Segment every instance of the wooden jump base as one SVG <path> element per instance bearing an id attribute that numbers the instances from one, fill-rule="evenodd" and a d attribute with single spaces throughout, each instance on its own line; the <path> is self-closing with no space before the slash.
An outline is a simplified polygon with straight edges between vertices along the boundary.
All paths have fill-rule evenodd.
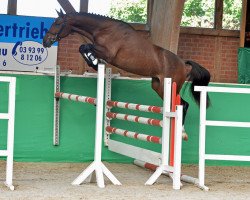
<path id="1" fill-rule="evenodd" d="M 90 176 L 90 180 L 93 180 L 93 172 L 95 171 L 96 178 L 97 184 L 100 188 L 105 188 L 104 182 L 104 178 L 103 174 L 105 174 L 114 185 L 122 185 L 109 170 L 105 166 L 101 161 L 102 147 L 103 115 L 103 110 L 104 88 L 104 79 L 105 67 L 103 64 L 99 64 L 98 67 L 97 90 L 97 97 L 95 98 L 76 95 L 65 93 L 60 92 L 60 70 L 59 66 L 56 67 L 55 80 L 55 102 L 54 106 L 55 106 L 54 110 L 55 112 L 54 117 L 55 115 L 54 122 L 54 133 L 57 133 L 57 137 L 59 136 L 57 131 L 59 131 L 59 99 L 62 98 L 73 101 L 77 101 L 85 103 L 94 104 L 96 105 L 96 121 L 95 128 L 96 126 L 95 135 L 95 151 L 94 160 L 72 183 L 72 185 L 80 185 L 84 181 Z M 58 143 L 58 137 L 57 140 Z"/>
<path id="2" fill-rule="evenodd" d="M 164 100 L 163 107 L 145 105 L 121 102 L 111 100 L 111 72 L 108 68 L 106 71 L 106 103 L 107 101 L 105 128 L 107 134 L 105 138 L 105 142 L 109 149 L 109 150 L 146 162 L 152 163 L 159 166 L 153 175 L 148 180 L 145 184 L 148 185 L 152 185 L 157 180 L 159 176 L 167 171 L 170 172 L 173 182 L 173 189 L 180 189 L 181 185 L 180 179 L 181 173 L 181 155 L 182 133 L 182 106 L 178 105 L 176 111 L 171 113 L 171 79 L 164 79 Z M 162 127 L 162 138 L 135 132 L 121 129 L 110 126 L 110 119 L 118 119 L 138 123 Z M 162 144 L 162 149 L 161 153 L 155 152 L 138 147 L 113 140 L 109 138 L 109 134 L 117 134 L 144 141 Z M 144 112 L 151 112 L 158 113 L 163 115 L 162 120 L 158 120 L 154 119 L 118 113 L 110 112 L 111 107 L 117 107 L 125 109 L 137 110 Z M 170 118 L 174 118 L 175 130 L 172 134 L 175 134 L 171 149 L 169 144 L 170 140 Z M 175 108 L 177 101 L 175 96 L 173 103 Z M 169 164 L 170 158 L 171 159 L 172 166 Z M 174 154 L 169 157 L 169 153 Z"/>
<path id="3" fill-rule="evenodd" d="M 230 88 L 222 87 L 200 86 L 195 86 L 195 91 L 201 92 L 200 105 L 200 119 L 199 140 L 199 179 L 198 177 L 199 183 L 199 187 L 206 188 L 205 183 L 205 161 L 208 160 L 218 160 L 239 161 L 250 161 L 250 156 L 240 155 L 228 155 L 212 154 L 208 154 L 205 152 L 206 146 L 206 126 L 214 126 L 235 127 L 241 127 L 250 128 L 250 122 L 244 122 L 224 121 L 207 120 L 206 115 L 207 93 L 211 92 L 216 93 L 231 93 L 250 94 L 250 89 L 244 88 Z"/>
<path id="4" fill-rule="evenodd" d="M 6 176 L 5 185 L 11 189 L 9 190 L 14 190 L 13 181 L 13 161 L 14 141 L 14 131 L 15 111 L 16 82 L 16 78 L 14 77 L 0 77 L 0 82 L 4 82 L 9 83 L 9 88 L 8 107 L 8 113 L 0 113 L 0 119 L 7 120 L 8 120 L 8 124 L 7 141 L 7 149 L 5 150 L 0 150 L 0 156 L 2 156 L 7 157 L 6 162 Z"/>

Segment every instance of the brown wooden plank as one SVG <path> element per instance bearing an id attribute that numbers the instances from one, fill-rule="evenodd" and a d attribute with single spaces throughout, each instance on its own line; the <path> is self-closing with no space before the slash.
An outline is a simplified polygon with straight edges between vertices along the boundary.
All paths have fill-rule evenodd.
<path id="1" fill-rule="evenodd" d="M 223 1 L 219 0 L 216 0 L 215 3 L 215 17 L 214 22 L 215 20 L 214 28 L 217 29 L 222 29 L 223 12 Z"/>
<path id="2" fill-rule="evenodd" d="M 178 0 L 174 6 L 175 6 L 174 18 L 173 20 L 171 36 L 170 45 L 170 51 L 171 51 L 177 54 L 179 41 L 180 32 L 180 28 L 181 20 L 183 12 L 185 0 Z"/>
<path id="3" fill-rule="evenodd" d="M 246 23 L 247 7 L 247 0 L 242 0 L 242 12 L 241 19 L 240 34 L 240 47 L 244 47 L 245 43 L 245 39 Z"/>
<path id="4" fill-rule="evenodd" d="M 89 0 L 80 0 L 80 12 L 88 12 L 88 6 Z"/>
<path id="5" fill-rule="evenodd" d="M 215 36 L 232 37 L 240 37 L 240 31 L 236 30 L 219 30 L 208 28 L 202 28 L 186 27 L 181 27 L 180 33 L 185 34 L 190 34 L 208 36 Z"/>
<path id="6" fill-rule="evenodd" d="M 7 14 L 12 15 L 16 15 L 17 13 L 17 0 L 8 0 Z"/>
<path id="7" fill-rule="evenodd" d="M 69 1 L 67 0 L 57 0 L 58 2 L 66 13 L 71 13 L 76 12 L 76 11 Z"/>
<path id="8" fill-rule="evenodd" d="M 163 0 L 161 1 L 154 1 L 152 16 L 151 27 L 151 32 L 152 40 L 155 44 L 171 51 L 175 53 L 177 53 L 179 35 L 181 18 L 183 10 L 184 4 L 184 0 Z"/>

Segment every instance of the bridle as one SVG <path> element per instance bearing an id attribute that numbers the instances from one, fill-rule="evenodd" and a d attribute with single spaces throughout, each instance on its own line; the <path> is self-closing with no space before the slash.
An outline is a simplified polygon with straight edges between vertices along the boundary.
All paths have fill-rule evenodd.
<path id="1" fill-rule="evenodd" d="M 61 27 L 58 32 L 59 33 L 53 33 L 49 31 L 46 32 L 49 33 L 54 36 L 56 36 L 53 38 L 53 42 L 58 41 L 62 40 L 61 39 L 61 36 L 60 35 L 65 27 L 66 27 L 66 20 L 64 20 Z"/>

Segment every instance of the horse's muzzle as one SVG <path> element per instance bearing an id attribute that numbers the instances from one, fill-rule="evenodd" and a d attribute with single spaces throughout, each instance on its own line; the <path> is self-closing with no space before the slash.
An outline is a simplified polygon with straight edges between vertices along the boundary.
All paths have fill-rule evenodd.
<path id="1" fill-rule="evenodd" d="M 52 42 L 48 40 L 49 41 L 43 41 L 43 47 L 47 48 L 51 47 L 53 43 Z"/>

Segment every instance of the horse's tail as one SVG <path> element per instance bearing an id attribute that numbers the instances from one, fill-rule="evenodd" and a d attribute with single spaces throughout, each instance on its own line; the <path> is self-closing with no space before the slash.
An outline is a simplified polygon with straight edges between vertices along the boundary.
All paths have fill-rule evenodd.
<path id="1" fill-rule="evenodd" d="M 189 60 L 184 63 L 192 66 L 192 68 L 189 74 L 188 75 L 188 81 L 191 81 L 191 87 L 190 89 L 196 103 L 199 105 L 200 99 L 200 92 L 198 92 L 194 91 L 194 86 L 206 86 L 209 84 L 211 75 L 210 75 L 209 71 L 197 63 L 193 61 L 189 61 Z M 207 108 L 210 104 L 210 101 L 208 95 L 207 98 Z"/>

